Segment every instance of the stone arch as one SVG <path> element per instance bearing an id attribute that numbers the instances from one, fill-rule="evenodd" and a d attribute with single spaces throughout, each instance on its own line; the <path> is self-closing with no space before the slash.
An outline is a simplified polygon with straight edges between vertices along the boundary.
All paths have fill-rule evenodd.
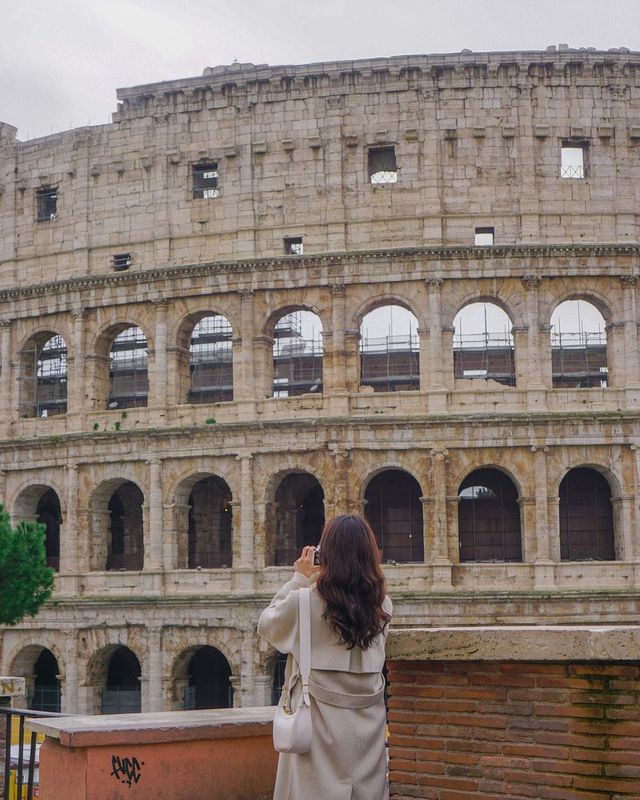
<path id="1" fill-rule="evenodd" d="M 491 466 L 485 466 L 469 471 L 458 487 L 458 534 L 461 562 L 496 561 L 522 561 L 522 527 L 519 488 L 505 470 Z"/>
<path id="2" fill-rule="evenodd" d="M 60 678 L 62 674 L 61 663 L 57 647 L 38 643 L 24 646 L 9 659 L 9 674 L 25 678 L 26 688 L 25 694 L 27 707 L 32 710 L 60 712 L 61 706 L 62 691 Z"/>
<path id="3" fill-rule="evenodd" d="M 568 468 L 558 486 L 560 557 L 562 561 L 603 560 L 615 560 L 619 544 L 617 540 L 617 523 L 614 505 L 614 491 L 619 494 L 619 484 L 616 479 L 612 485 L 612 473 L 599 465 L 581 464 Z"/>
<path id="4" fill-rule="evenodd" d="M 175 333 L 177 359 L 178 402 L 201 403 L 226 402 L 233 400 L 233 350 L 234 328 L 228 315 L 217 310 L 198 310 L 190 313 L 182 318 Z"/>
<path id="5" fill-rule="evenodd" d="M 87 663 L 86 676 L 86 686 L 93 691 L 93 707 L 104 714 L 140 712 L 141 703 L 142 660 L 131 646 L 118 643 L 111 643 L 103 646 L 91 655 Z"/>
<path id="6" fill-rule="evenodd" d="M 153 338 L 149 335 L 148 326 L 132 321 L 125 317 L 121 319 L 112 319 L 101 327 L 93 340 L 91 357 L 94 364 L 93 383 L 97 408 L 123 409 L 146 406 L 148 402 L 149 386 L 149 359 L 154 347 Z"/>
<path id="7" fill-rule="evenodd" d="M 420 390 L 420 348 L 419 335 L 420 323 L 410 303 L 386 302 L 381 298 L 377 300 L 368 304 L 368 310 L 361 316 L 359 328 L 359 383 L 361 387 L 367 387 L 375 392 L 382 392 L 408 390 Z M 396 319 L 394 322 L 394 309 L 396 309 Z M 398 321 L 398 311 L 402 312 Z"/>
<path id="8" fill-rule="evenodd" d="M 13 504 L 13 519 L 15 524 L 20 521 L 37 521 L 45 525 L 45 548 L 47 565 L 58 571 L 60 566 L 60 553 L 61 527 L 63 522 L 62 505 L 58 491 L 50 486 L 38 483 L 25 485 L 17 494 Z"/>
<path id="9" fill-rule="evenodd" d="M 549 319 L 551 330 L 552 388 L 584 388 L 597 387 L 602 388 L 609 385 L 610 347 L 610 338 L 607 332 L 607 318 L 610 318 L 611 312 L 607 305 L 596 297 L 574 293 L 554 305 Z M 583 328 L 582 315 L 587 316 L 587 329 Z"/>
<path id="10" fill-rule="evenodd" d="M 551 318 L 559 306 L 566 302 L 581 300 L 594 306 L 602 316 L 606 324 L 611 323 L 615 321 L 615 315 L 609 298 L 594 288 L 590 287 L 586 289 L 569 289 L 557 294 L 553 293 L 549 295 L 543 313 L 545 314 L 544 321 L 551 325 Z"/>
<path id="11" fill-rule="evenodd" d="M 495 305 L 508 316 L 514 327 L 527 325 L 526 312 L 521 305 L 522 299 L 520 295 L 514 294 L 506 298 L 496 293 L 479 289 L 475 289 L 460 295 L 454 295 L 447 304 L 447 308 L 443 310 L 443 325 L 452 329 L 456 317 L 465 307 L 477 303 L 483 303 Z"/>
<path id="12" fill-rule="evenodd" d="M 286 301 L 278 304 L 269 309 L 268 314 L 259 328 L 262 335 L 273 338 L 274 334 L 274 330 L 279 320 L 288 315 L 297 312 L 308 312 L 315 315 L 319 318 L 321 325 L 323 331 L 331 330 L 331 324 L 330 309 L 319 304 L 315 303 L 293 301 Z"/>
<path id="13" fill-rule="evenodd" d="M 415 295 L 411 296 L 406 295 L 394 287 L 394 290 L 367 297 L 361 302 L 350 315 L 347 329 L 355 331 L 359 330 L 365 315 L 385 306 L 394 305 L 401 307 L 412 314 L 417 319 L 419 328 L 425 328 L 429 325 L 424 309 L 426 305 L 426 295 L 422 305 L 416 303 Z"/>
<path id="14" fill-rule="evenodd" d="M 18 396 L 19 412 L 21 417 L 46 417 L 67 413 L 68 348 L 66 339 L 56 330 L 42 329 L 32 332 L 23 340 L 18 349 Z"/>
<path id="15" fill-rule="evenodd" d="M 306 545 L 317 545 L 325 520 L 325 499 L 324 490 L 318 477 L 307 470 L 294 468 L 279 472 L 270 479 L 267 489 L 267 506 L 268 510 L 267 529 L 267 563 L 276 566 L 289 566 L 297 558 L 302 547 Z"/>
<path id="16" fill-rule="evenodd" d="M 380 468 L 370 475 L 363 488 L 364 512 L 376 535 L 382 554 L 382 560 L 389 563 L 418 563 L 424 561 L 424 526 L 422 501 L 423 492 L 419 481 L 411 472 L 403 468 Z"/>
<path id="17" fill-rule="evenodd" d="M 144 561 L 144 494 L 136 482 L 123 477 L 106 479 L 96 486 L 90 496 L 90 569 L 95 570 L 142 569 Z"/>
<path id="18" fill-rule="evenodd" d="M 481 296 L 466 302 L 458 308 L 452 320 L 453 334 L 453 370 L 455 379 L 476 379 L 491 380 L 507 386 L 516 386 L 516 356 L 513 332 L 514 322 L 507 305 L 500 298 Z"/>
<path id="19" fill-rule="evenodd" d="M 323 385 L 324 355 L 324 323 L 318 311 L 306 305 L 294 305 L 288 304 L 271 313 L 265 326 L 272 342 L 269 377 L 272 397 L 290 397 L 310 393 L 322 394 Z"/>
<path id="20" fill-rule="evenodd" d="M 217 473 L 203 471 L 182 476 L 171 493 L 174 516 L 174 534 L 177 546 L 177 568 L 203 568 L 207 569 L 232 567 L 233 558 L 233 493 L 227 481 Z"/>
<path id="21" fill-rule="evenodd" d="M 229 708 L 234 706 L 234 689 L 232 681 L 232 669 L 230 661 L 219 648 L 207 643 L 191 645 L 177 655 L 173 662 L 171 678 L 173 705 L 176 710 L 181 709 L 190 710 L 212 708 Z"/>

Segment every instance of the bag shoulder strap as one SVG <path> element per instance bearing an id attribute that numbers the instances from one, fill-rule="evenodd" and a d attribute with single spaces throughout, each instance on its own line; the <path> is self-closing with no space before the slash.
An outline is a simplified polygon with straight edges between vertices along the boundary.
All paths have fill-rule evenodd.
<path id="1" fill-rule="evenodd" d="M 300 660 L 299 665 L 303 688 L 303 692 L 308 692 L 308 685 L 311 666 L 311 646 L 310 623 L 310 588 L 301 588 L 299 591 L 299 626 L 300 648 Z"/>

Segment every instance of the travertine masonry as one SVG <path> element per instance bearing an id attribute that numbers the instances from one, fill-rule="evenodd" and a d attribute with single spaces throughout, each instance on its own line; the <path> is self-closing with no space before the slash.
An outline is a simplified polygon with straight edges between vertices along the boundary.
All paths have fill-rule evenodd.
<path id="1" fill-rule="evenodd" d="M 385 565 L 397 626 L 626 625 L 636 622 L 640 589 L 640 355 L 638 344 L 640 141 L 640 53 L 579 51 L 417 56 L 301 66 L 234 65 L 209 69 L 200 77 L 121 90 L 114 122 L 21 143 L 11 125 L 0 123 L 0 497 L 15 520 L 34 517 L 43 491 L 54 489 L 60 502 L 60 567 L 54 600 L 37 617 L 1 634 L 0 671 L 27 676 L 33 690 L 35 662 L 44 647 L 57 657 L 64 710 L 98 711 L 111 656 L 123 644 L 139 658 L 142 710 L 182 709 L 190 655 L 205 644 L 216 648 L 229 661 L 236 705 L 269 702 L 275 669 L 273 655 L 254 635 L 258 613 L 289 572 L 274 564 L 278 484 L 291 473 L 309 472 L 323 487 L 325 514 L 366 510 L 366 487 L 382 470 L 403 470 L 419 483 L 424 561 Z M 516 486 L 522 561 L 461 561 L 458 516 L 461 484 L 474 470 L 495 468 Z M 416 391 L 374 391 L 361 384 L 360 325 L 368 311 L 391 303 L 409 309 L 418 319 L 419 383 Z M 607 384 L 578 389 L 553 386 L 550 317 L 561 301 L 588 299 L 605 318 Z M 516 385 L 456 376 L 452 350 L 454 318 L 461 307 L 491 301 L 507 312 L 513 328 Z M 586 468 L 606 479 L 615 561 L 571 560 L 561 558 L 560 485 L 571 469 Z M 301 309 L 315 312 L 323 325 L 323 391 L 292 397 L 273 397 L 275 323 L 286 313 Z M 187 569 L 188 501 L 197 479 L 218 475 L 230 490 L 232 567 Z M 233 401 L 200 405 L 189 403 L 189 346 L 195 325 L 204 313 L 224 315 L 232 327 Z M 149 394 L 145 406 L 109 410 L 109 354 L 116 335 L 129 325 L 139 326 L 147 341 Z M 26 354 L 48 332 L 63 336 L 67 350 L 67 413 L 45 417 L 29 415 L 33 377 Z M 106 570 L 111 496 L 129 480 L 143 492 L 143 567 L 139 570 Z M 370 150 L 394 147 L 398 182 L 373 186 L 367 169 Z M 194 198 L 193 164 L 215 164 L 219 181 L 216 197 Z M 562 143 L 584 148 L 583 178 L 560 178 Z M 56 213 L 37 222 L 39 191 L 57 190 Z M 473 246 L 477 228 L 495 228 L 494 246 Z M 284 238 L 303 237 L 304 255 L 284 255 Z M 130 268 L 114 272 L 113 256 L 131 254 Z"/>

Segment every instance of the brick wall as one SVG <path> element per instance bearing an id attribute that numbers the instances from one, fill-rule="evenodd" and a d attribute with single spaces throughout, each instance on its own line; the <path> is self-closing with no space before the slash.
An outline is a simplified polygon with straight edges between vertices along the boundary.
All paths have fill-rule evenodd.
<path id="1" fill-rule="evenodd" d="M 389 700 L 391 797 L 397 800 L 408 798 L 428 798 L 432 800 L 520 800 L 538 798 L 553 800 L 619 800 L 640 797 L 640 666 L 630 663 L 434 662 L 415 661 L 389 662 L 390 696 Z"/>

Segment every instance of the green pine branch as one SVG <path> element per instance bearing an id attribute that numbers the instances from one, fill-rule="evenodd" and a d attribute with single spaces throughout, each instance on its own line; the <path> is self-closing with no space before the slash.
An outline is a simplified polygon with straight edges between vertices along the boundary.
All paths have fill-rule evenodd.
<path id="1" fill-rule="evenodd" d="M 15 625 L 27 616 L 35 616 L 43 604 L 50 596 L 53 590 L 54 572 L 46 563 L 45 539 L 46 527 L 38 522 L 19 522 L 16 528 L 12 528 L 9 516 L 0 503 L 0 625 Z"/>

